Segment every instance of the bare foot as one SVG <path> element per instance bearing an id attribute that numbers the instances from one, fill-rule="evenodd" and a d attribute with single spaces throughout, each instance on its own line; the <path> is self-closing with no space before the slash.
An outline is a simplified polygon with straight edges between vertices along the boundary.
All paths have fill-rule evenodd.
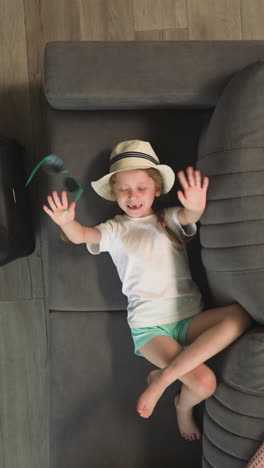
<path id="1" fill-rule="evenodd" d="M 183 437 L 187 440 L 199 440 L 201 436 L 200 430 L 199 429 L 195 422 L 192 409 L 186 409 L 180 406 L 179 401 L 179 394 L 176 394 L 174 401 L 175 406 L 177 414 L 177 419 L 180 432 L 182 436 Z"/>
<path id="2" fill-rule="evenodd" d="M 161 384 L 160 381 L 161 370 L 154 370 L 149 373 L 147 380 L 149 385 L 145 391 L 141 395 L 137 403 L 137 410 L 140 416 L 144 418 L 148 418 L 152 413 L 157 402 L 161 396 L 165 389 Z"/>

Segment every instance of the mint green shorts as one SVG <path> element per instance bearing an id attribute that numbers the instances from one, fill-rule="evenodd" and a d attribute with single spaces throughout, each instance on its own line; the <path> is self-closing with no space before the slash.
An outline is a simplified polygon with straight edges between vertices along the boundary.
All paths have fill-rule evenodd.
<path id="1" fill-rule="evenodd" d="M 134 342 L 134 349 L 136 355 L 142 356 L 141 352 L 139 351 L 141 347 L 154 337 L 163 335 L 170 336 L 176 340 L 181 346 L 185 346 L 185 339 L 187 331 L 189 325 L 192 320 L 197 314 L 194 315 L 176 322 L 171 323 L 158 326 L 147 327 L 135 328 L 131 328 L 132 337 Z"/>

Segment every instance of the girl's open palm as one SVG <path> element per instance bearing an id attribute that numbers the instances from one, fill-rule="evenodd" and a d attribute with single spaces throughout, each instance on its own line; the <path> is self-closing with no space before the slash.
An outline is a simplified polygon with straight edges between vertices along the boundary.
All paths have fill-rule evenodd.
<path id="1" fill-rule="evenodd" d="M 62 198 L 61 201 L 56 191 L 53 191 L 51 197 L 50 195 L 47 197 L 50 209 L 45 205 L 43 205 L 43 209 L 52 219 L 57 225 L 62 226 L 74 220 L 75 214 L 75 204 L 73 201 L 68 207 L 68 202 L 67 195 L 65 191 L 62 192 Z"/>
<path id="2" fill-rule="evenodd" d="M 209 178 L 205 177 L 201 181 L 201 175 L 200 171 L 192 169 L 194 168 L 190 166 L 186 168 L 187 174 L 186 178 L 184 171 L 177 172 L 178 178 L 181 185 L 184 191 L 178 190 L 177 194 L 180 201 L 185 208 L 197 212 L 203 212 L 205 208 L 206 204 L 206 194 L 209 183 Z"/>

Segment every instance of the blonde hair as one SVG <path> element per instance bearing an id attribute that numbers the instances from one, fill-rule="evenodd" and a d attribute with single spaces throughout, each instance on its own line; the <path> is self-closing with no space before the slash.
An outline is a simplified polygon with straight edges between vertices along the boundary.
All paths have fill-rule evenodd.
<path id="1" fill-rule="evenodd" d="M 165 209 L 161 209 L 155 212 L 155 213 L 161 225 L 169 238 L 178 250 L 181 250 L 185 248 L 185 241 L 178 236 L 176 232 L 175 232 L 169 227 L 165 221 Z M 162 177 L 159 171 L 154 168 L 146 168 L 148 169 L 143 169 L 148 175 L 156 184 L 160 189 L 162 193 L 163 182 Z M 113 174 L 109 181 L 110 187 L 112 190 L 116 181 L 116 174 Z"/>

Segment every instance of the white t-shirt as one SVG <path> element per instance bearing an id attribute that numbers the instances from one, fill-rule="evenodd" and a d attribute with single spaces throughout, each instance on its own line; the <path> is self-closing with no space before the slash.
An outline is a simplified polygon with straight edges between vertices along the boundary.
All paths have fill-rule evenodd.
<path id="1" fill-rule="evenodd" d="M 185 249 L 178 250 L 167 236 L 156 215 L 156 214 L 140 218 L 133 218 L 126 215 L 118 215 L 107 221 L 96 226 L 101 232 L 101 240 L 99 244 L 93 244 L 87 243 L 87 248 L 90 253 L 95 254 L 102 252 L 109 252 L 116 267 L 122 284 L 122 292 L 128 297 L 128 322 L 131 328 L 136 328 L 154 326 L 170 323 L 180 320 L 200 312 L 202 308 L 201 293 L 191 277 L 187 253 Z M 182 207 L 173 207 L 165 210 L 164 218 L 169 226 L 182 238 L 194 236 L 197 230 L 195 223 L 182 228 L 177 217 L 177 211 Z"/>

